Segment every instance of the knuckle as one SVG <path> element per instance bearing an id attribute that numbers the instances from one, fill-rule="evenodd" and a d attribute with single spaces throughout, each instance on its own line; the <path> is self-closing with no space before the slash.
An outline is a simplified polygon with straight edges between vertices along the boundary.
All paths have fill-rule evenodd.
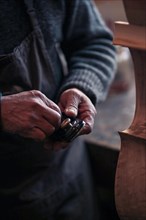
<path id="1" fill-rule="evenodd" d="M 42 93 L 41 91 L 37 90 L 33 90 L 29 91 L 32 97 L 34 98 L 38 97 L 41 98 L 43 94 Z"/>
<path id="2" fill-rule="evenodd" d="M 43 104 L 40 98 L 37 96 L 38 97 L 33 97 L 31 104 L 34 111 L 37 112 L 38 112 L 38 109 L 40 113 L 43 107 Z"/>
<path id="3" fill-rule="evenodd" d="M 33 90 L 34 94 L 34 95 L 41 96 L 42 96 L 42 95 L 41 91 L 37 90 Z"/>

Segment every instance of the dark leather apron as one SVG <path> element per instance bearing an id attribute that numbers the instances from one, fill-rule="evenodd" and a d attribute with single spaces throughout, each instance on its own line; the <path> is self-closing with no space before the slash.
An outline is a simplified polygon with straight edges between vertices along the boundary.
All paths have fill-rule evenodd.
<path id="1" fill-rule="evenodd" d="M 0 220 L 49 220 L 80 220 L 92 220 L 96 219 L 94 215 L 93 206 L 91 197 L 92 193 L 90 182 L 90 173 L 88 165 L 88 160 L 85 147 L 81 143 L 77 142 L 65 150 L 58 152 L 47 152 L 43 147 L 43 143 L 38 143 L 32 140 L 19 137 L 19 136 L 1 132 L 0 135 Z M 57 75 L 54 79 L 53 70 L 49 57 L 37 19 L 33 5 L 33 1 L 29 0 L 24 0 L 33 29 L 33 30 L 27 38 L 10 54 L 0 56 L 0 89 L 3 93 L 5 95 L 26 90 L 36 89 L 42 91 L 48 97 L 52 99 L 53 98 L 60 83 L 61 77 Z"/>

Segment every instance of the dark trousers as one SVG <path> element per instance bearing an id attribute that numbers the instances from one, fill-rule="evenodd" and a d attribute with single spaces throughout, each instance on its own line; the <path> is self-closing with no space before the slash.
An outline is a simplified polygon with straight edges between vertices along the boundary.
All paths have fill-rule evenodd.
<path id="1" fill-rule="evenodd" d="M 24 183 L 21 183 L 21 186 L 13 187 L 13 192 L 9 197 L 6 192 L 4 195 L 0 197 L 0 203 L 1 207 L 0 218 L 2 220 L 99 220 L 97 203 L 95 197 L 94 187 L 92 179 L 92 175 L 89 162 L 87 149 L 82 141 L 77 140 L 66 149 L 59 152 L 54 152 L 49 160 L 49 165 L 41 166 L 41 170 L 38 164 L 38 172 L 31 178 Z"/>

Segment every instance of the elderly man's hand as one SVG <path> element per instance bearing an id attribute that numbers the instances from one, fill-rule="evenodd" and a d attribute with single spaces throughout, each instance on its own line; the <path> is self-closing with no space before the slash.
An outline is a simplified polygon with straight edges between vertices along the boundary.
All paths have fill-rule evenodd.
<path id="1" fill-rule="evenodd" d="M 83 134 L 87 134 L 91 132 L 93 128 L 95 115 L 96 115 L 96 110 L 94 106 L 88 97 L 82 92 L 78 89 L 74 88 L 72 88 L 63 92 L 60 97 L 58 105 L 63 113 L 65 113 L 66 116 L 76 118 L 76 117 L 84 121 L 85 123 L 85 125 L 81 131 L 80 135 Z M 45 143 L 46 148 L 49 148 L 50 144 L 51 145 L 53 149 L 57 151 L 63 148 L 64 148 L 68 147 L 69 143 L 65 141 L 53 141 L 49 138 L 50 139 L 46 140 L 46 145 Z"/>
<path id="2" fill-rule="evenodd" d="M 54 102 L 49 99 L 43 94 L 36 90 L 32 90 L 34 91 L 29 91 L 23 92 L 16 94 L 2 97 L 1 104 L 1 117 L 4 131 L 12 133 L 17 134 L 24 137 L 29 138 L 40 141 L 45 140 L 45 138 L 49 136 L 60 126 L 61 120 L 61 113 L 60 109 Z"/>
<path id="3" fill-rule="evenodd" d="M 85 121 L 86 124 L 85 125 L 81 133 L 82 134 L 87 134 L 91 132 L 93 128 L 95 116 L 96 114 L 96 110 L 90 99 L 82 92 L 79 89 L 73 88 L 67 90 L 62 93 L 58 104 L 62 112 L 64 112 L 67 116 L 72 117 L 76 117 L 80 119 Z"/>

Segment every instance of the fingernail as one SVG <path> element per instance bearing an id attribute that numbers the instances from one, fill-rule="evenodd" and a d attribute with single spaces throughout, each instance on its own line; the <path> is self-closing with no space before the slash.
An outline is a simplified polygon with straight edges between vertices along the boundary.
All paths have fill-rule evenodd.
<path id="1" fill-rule="evenodd" d="M 71 113 L 76 114 L 77 112 L 78 111 L 74 108 L 68 108 L 64 111 L 66 111 L 66 113 Z"/>
<path id="2" fill-rule="evenodd" d="M 75 109 L 66 109 L 66 112 L 75 113 L 76 112 Z"/>

